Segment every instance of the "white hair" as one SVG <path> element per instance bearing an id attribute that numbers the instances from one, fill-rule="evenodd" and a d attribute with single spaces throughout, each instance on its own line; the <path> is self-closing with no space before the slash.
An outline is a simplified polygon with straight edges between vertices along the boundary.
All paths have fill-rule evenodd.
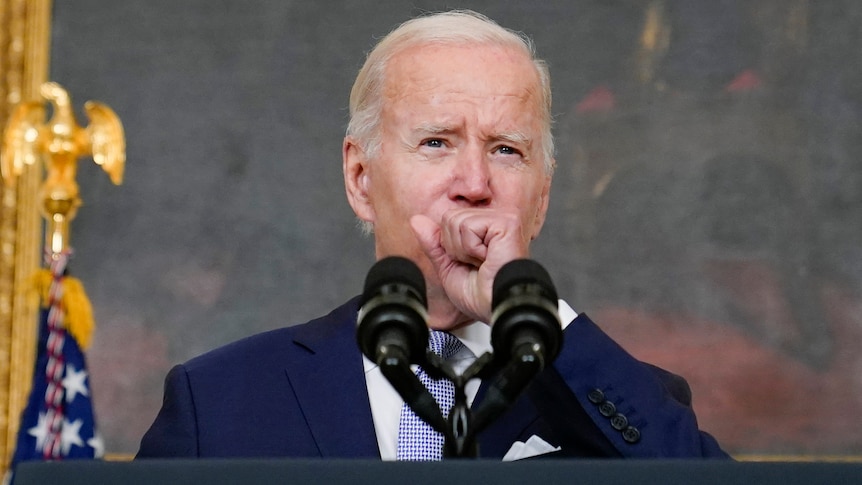
<path id="1" fill-rule="evenodd" d="M 407 48 L 424 44 L 452 44 L 456 45 L 473 44 L 502 46 L 522 51 L 532 60 L 540 81 L 542 122 L 541 149 L 546 172 L 550 175 L 554 168 L 554 142 L 551 130 L 551 98 L 550 77 L 546 62 L 536 58 L 533 42 L 524 34 L 505 29 L 484 15 L 468 10 L 456 10 L 428 15 L 406 21 L 382 39 L 368 55 L 364 64 L 357 76 L 350 94 L 350 118 L 346 134 L 355 138 L 368 158 L 373 158 L 378 152 L 381 142 L 379 126 L 384 101 L 382 92 L 387 64 L 398 53 Z"/>

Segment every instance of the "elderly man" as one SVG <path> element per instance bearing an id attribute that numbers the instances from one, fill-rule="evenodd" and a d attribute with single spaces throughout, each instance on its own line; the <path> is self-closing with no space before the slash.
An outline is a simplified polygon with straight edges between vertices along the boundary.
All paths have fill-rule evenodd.
<path id="1" fill-rule="evenodd" d="M 461 368 L 489 348 L 492 284 L 499 269 L 510 260 L 529 257 L 530 242 L 537 237 L 545 220 L 554 161 L 550 122 L 550 83 L 546 66 L 535 58 L 529 41 L 476 13 L 459 11 L 426 16 L 406 22 L 383 39 L 369 55 L 350 93 L 351 118 L 343 146 L 343 168 L 348 201 L 358 217 L 374 234 L 377 259 L 397 254 L 417 262 L 428 286 L 428 327 L 458 337 L 454 359 Z M 355 342 L 358 302 L 356 298 L 321 319 L 248 338 L 174 367 L 168 376 L 163 407 L 142 441 L 138 457 L 291 457 L 433 459 L 440 457 L 440 440 L 430 440 L 431 454 L 411 454 L 404 429 L 410 413 L 376 366 L 360 354 Z M 726 457 L 713 438 L 698 429 L 686 383 L 681 378 L 632 358 L 583 316 L 561 301 L 559 313 L 565 329 L 563 348 L 555 363 L 540 373 L 509 411 L 477 436 L 482 458 L 504 458 L 516 442 L 527 443 L 548 456 L 613 457 Z M 470 400 L 481 401 L 487 384 L 474 381 L 466 388 Z"/>

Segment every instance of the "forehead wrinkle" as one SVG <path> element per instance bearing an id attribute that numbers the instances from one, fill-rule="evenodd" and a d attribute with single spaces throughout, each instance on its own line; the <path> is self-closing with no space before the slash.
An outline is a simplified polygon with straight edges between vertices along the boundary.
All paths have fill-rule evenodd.
<path id="1" fill-rule="evenodd" d="M 431 122 L 427 121 L 423 121 L 418 124 L 413 131 L 431 134 L 437 134 L 450 133 L 455 131 L 457 127 L 453 124 Z"/>

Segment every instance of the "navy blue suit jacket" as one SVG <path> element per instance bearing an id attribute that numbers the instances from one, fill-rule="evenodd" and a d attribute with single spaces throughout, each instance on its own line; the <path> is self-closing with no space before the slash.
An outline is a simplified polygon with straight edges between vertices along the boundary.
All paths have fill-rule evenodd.
<path id="1" fill-rule="evenodd" d="M 163 406 L 151 428 L 142 439 L 138 457 L 274 457 L 379 458 L 361 356 L 354 339 L 359 299 L 353 299 L 328 315 L 308 323 L 259 334 L 215 350 L 173 368 L 167 376 Z M 481 458 L 501 458 L 515 441 L 525 441 L 535 434 L 562 450 L 550 456 L 615 457 L 727 457 L 712 437 L 700 431 L 690 404 L 690 390 L 682 378 L 636 360 L 609 338 L 583 314 L 567 327 L 562 351 L 553 365 L 542 372 L 508 412 L 478 436 Z M 484 392 L 484 382 L 475 400 L 480 403 Z"/>

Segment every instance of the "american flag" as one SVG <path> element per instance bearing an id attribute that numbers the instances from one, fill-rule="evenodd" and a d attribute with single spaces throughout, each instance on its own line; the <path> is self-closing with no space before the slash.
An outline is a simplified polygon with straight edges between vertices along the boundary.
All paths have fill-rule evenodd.
<path id="1" fill-rule="evenodd" d="M 92 313 L 80 282 L 65 275 L 68 253 L 49 259 L 51 270 L 41 270 L 42 306 L 36 362 L 32 388 L 27 405 L 22 414 L 16 449 L 12 465 L 29 460 L 48 460 L 100 458 L 104 452 L 103 441 L 96 431 L 89 377 L 82 347 L 89 343 L 78 340 L 88 340 L 92 325 Z M 83 316 L 89 322 L 75 322 Z"/>

